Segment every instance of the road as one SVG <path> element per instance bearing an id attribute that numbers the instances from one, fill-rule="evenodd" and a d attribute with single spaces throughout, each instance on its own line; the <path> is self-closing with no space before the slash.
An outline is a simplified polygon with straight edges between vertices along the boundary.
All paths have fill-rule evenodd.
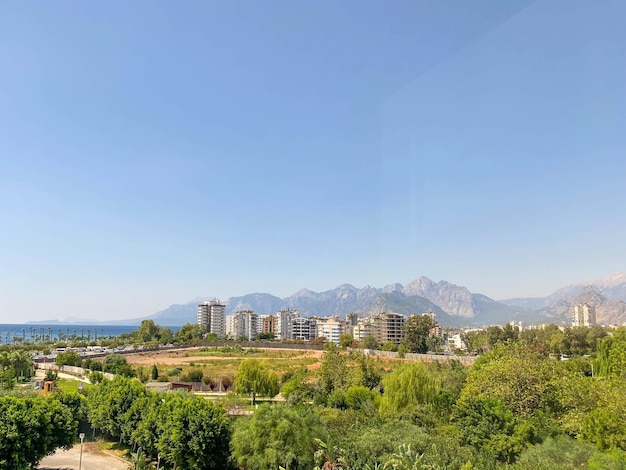
<path id="1" fill-rule="evenodd" d="M 127 470 L 129 467 L 129 463 L 115 456 L 107 454 L 97 449 L 97 444 L 93 443 L 86 443 L 83 448 L 82 463 L 82 469 L 87 470 Z M 79 470 L 80 448 L 79 443 L 67 451 L 59 450 L 54 454 L 42 460 L 38 469 L 43 470 Z"/>

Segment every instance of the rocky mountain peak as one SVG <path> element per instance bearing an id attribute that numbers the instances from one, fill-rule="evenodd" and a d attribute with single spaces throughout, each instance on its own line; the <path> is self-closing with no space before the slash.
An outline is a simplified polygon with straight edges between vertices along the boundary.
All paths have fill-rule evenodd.
<path id="1" fill-rule="evenodd" d="M 474 305 L 472 295 L 468 289 L 445 281 L 434 282 L 427 277 L 421 276 L 404 286 L 403 293 L 408 296 L 420 296 L 439 306 L 446 312 L 450 314 L 469 318 L 473 318 L 476 313 L 474 309 Z"/>
<path id="2" fill-rule="evenodd" d="M 597 287 L 592 285 L 588 285 L 583 288 L 581 292 L 576 295 L 572 300 L 572 305 L 581 304 L 587 304 L 591 306 L 598 306 L 603 303 L 607 300 L 601 293 L 600 289 Z"/>
<path id="3" fill-rule="evenodd" d="M 382 293 L 386 294 L 395 292 L 398 293 L 403 293 L 403 285 L 399 283 L 394 283 L 396 284 L 389 284 L 382 288 Z"/>

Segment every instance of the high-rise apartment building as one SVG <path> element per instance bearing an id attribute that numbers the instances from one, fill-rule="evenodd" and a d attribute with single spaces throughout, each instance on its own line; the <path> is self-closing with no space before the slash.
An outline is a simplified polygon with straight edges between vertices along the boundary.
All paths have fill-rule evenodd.
<path id="1" fill-rule="evenodd" d="M 277 312 L 276 317 L 275 329 L 274 333 L 277 340 L 288 340 L 292 339 L 292 323 L 294 318 L 299 316 L 299 310 L 289 310 L 285 310 Z"/>
<path id="2" fill-rule="evenodd" d="M 225 335 L 225 313 L 226 305 L 220 303 L 218 299 L 214 299 L 198 305 L 197 323 L 202 326 L 207 333 L 213 333 L 217 335 L 218 339 L 223 339 Z"/>
<path id="3" fill-rule="evenodd" d="M 245 338 L 250 341 L 256 340 L 258 318 L 257 314 L 250 310 L 237 311 L 233 316 L 232 335 L 235 339 Z"/>
<path id="4" fill-rule="evenodd" d="M 585 303 L 586 304 L 574 305 L 572 308 L 573 319 L 572 324 L 575 327 L 583 327 L 581 326 L 591 327 L 596 325 L 596 308 Z"/>
<path id="5" fill-rule="evenodd" d="M 376 338 L 379 343 L 383 344 L 387 342 L 392 342 L 399 345 L 404 336 L 404 328 L 405 318 L 402 314 L 392 313 L 384 313 L 384 312 L 372 316 L 376 334 Z"/>
<path id="6" fill-rule="evenodd" d="M 264 333 L 271 333 L 275 334 L 276 332 L 276 317 L 272 315 L 267 315 L 262 318 L 262 323 L 261 332 Z"/>
<path id="7" fill-rule="evenodd" d="M 352 327 L 352 334 L 354 339 L 358 341 L 362 341 L 366 338 L 370 336 L 376 338 L 376 329 L 374 323 L 370 318 L 366 318 L 361 321 L 356 325 Z"/>
<path id="8" fill-rule="evenodd" d="M 353 312 L 352 313 L 348 313 L 346 316 L 346 322 L 348 327 L 351 328 L 359 324 L 359 318 L 357 313 Z"/>
<path id="9" fill-rule="evenodd" d="M 341 320 L 336 316 L 332 317 L 322 318 L 316 318 L 317 326 L 317 337 L 324 337 L 327 342 L 332 342 L 339 345 L 339 339 L 340 335 L 344 333 L 346 329 L 345 322 Z"/>
<path id="10" fill-rule="evenodd" d="M 294 316 L 291 320 L 291 339 L 297 340 L 310 341 L 317 337 L 317 326 L 316 321 L 314 318 L 298 316 Z"/>

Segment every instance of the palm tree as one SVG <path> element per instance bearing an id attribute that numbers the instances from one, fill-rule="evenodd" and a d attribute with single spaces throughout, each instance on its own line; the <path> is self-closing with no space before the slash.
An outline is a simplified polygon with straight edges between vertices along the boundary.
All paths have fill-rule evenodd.
<path id="1" fill-rule="evenodd" d="M 15 373 L 16 378 L 29 378 L 32 374 L 32 369 L 33 367 L 32 360 L 27 352 L 23 350 L 18 350 L 10 352 L 9 358 L 13 366 Z"/>

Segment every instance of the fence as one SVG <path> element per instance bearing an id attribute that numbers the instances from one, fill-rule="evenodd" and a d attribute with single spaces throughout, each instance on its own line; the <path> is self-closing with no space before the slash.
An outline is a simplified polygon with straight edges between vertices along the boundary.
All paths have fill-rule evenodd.
<path id="1" fill-rule="evenodd" d="M 468 366 L 472 365 L 476 361 L 476 356 L 459 356 L 439 354 L 428 354 L 408 353 L 404 353 L 404 358 L 406 359 L 424 362 L 448 362 L 452 360 L 458 361 L 462 364 Z M 367 355 L 374 355 L 387 358 L 400 358 L 400 354 L 398 352 L 368 349 L 356 349 Z"/>
<path id="2" fill-rule="evenodd" d="M 59 366 L 53 363 L 35 363 L 35 367 L 44 370 L 53 370 L 77 376 L 84 376 L 89 373 L 92 372 L 80 367 L 71 366 L 65 365 Z M 103 373 L 103 376 L 108 379 L 113 380 L 115 377 L 115 375 L 110 373 Z"/>

